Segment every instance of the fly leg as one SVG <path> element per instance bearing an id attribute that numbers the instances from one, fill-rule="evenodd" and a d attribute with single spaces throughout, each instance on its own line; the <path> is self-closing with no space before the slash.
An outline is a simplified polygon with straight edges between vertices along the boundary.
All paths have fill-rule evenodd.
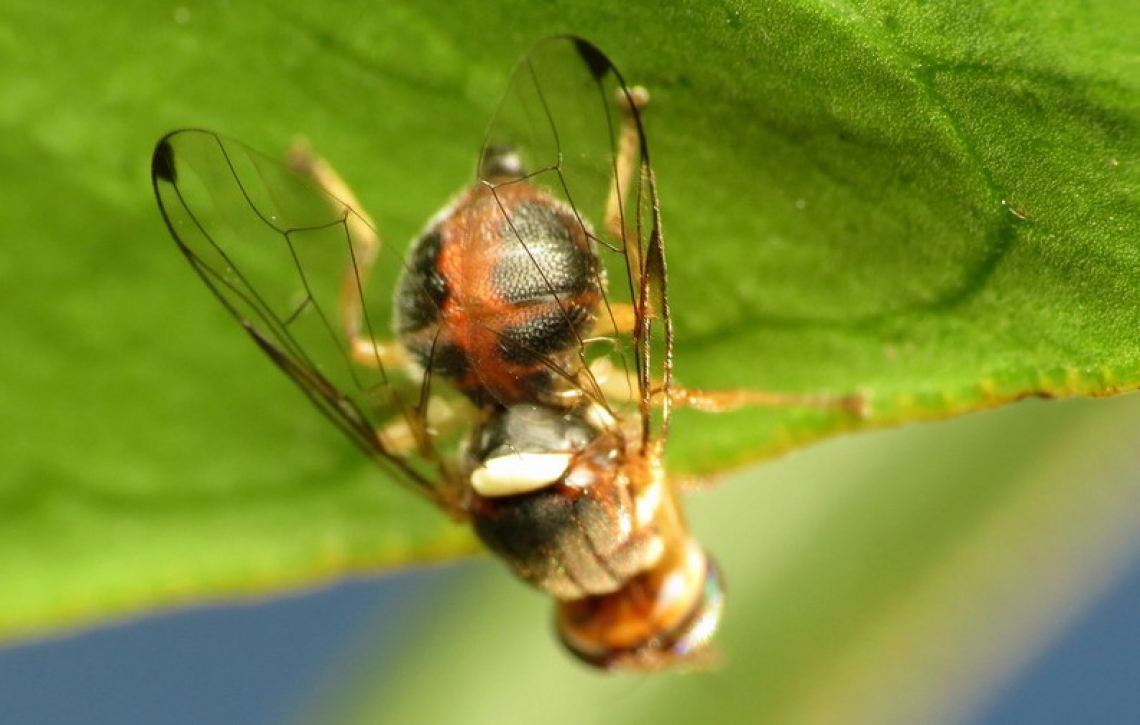
<path id="1" fill-rule="evenodd" d="M 371 218 L 364 211 L 351 189 L 326 161 L 315 154 L 304 142 L 298 141 L 290 148 L 288 160 L 292 168 L 312 181 L 327 193 L 335 210 L 342 214 L 351 243 L 351 256 L 343 273 L 339 305 L 341 326 L 352 360 L 360 365 L 380 370 L 385 376 L 389 370 L 409 368 L 407 354 L 402 344 L 394 340 L 380 340 L 372 337 L 364 307 L 363 294 L 368 278 L 382 247 L 382 241 Z M 447 399 L 431 394 L 430 373 L 425 371 L 417 393 L 390 401 L 390 407 L 402 411 L 375 431 L 376 438 L 384 452 L 396 458 L 407 459 L 414 453 L 424 460 L 434 462 L 439 468 L 439 485 L 416 487 L 456 519 L 461 521 L 466 515 L 462 505 L 462 478 L 449 462 L 437 456 L 436 437 L 460 429 L 476 417 L 477 411 L 460 399 Z"/>
<path id="2" fill-rule="evenodd" d="M 638 113 L 648 104 L 649 94 L 642 86 L 619 90 L 616 100 L 623 113 L 618 150 L 605 215 L 605 227 L 613 239 L 621 241 L 631 270 L 640 275 L 653 274 L 657 271 L 643 268 L 640 236 L 629 228 L 625 211 L 631 190 L 634 169 L 642 167 L 637 163 L 642 151 Z M 671 382 L 667 385 L 654 379 L 650 399 L 656 405 L 662 405 L 666 399 L 674 406 L 691 408 L 707 412 L 726 412 L 749 406 L 822 408 L 848 412 L 861 417 L 867 414 L 865 397 L 861 395 L 795 394 L 743 389 L 705 390 L 689 389 Z M 632 370 L 618 371 L 607 357 L 595 361 L 589 368 L 589 377 L 598 390 L 615 400 L 633 402 L 640 397 L 638 375 Z M 637 305 L 629 303 L 609 304 L 591 331 L 591 340 L 600 340 L 615 335 L 633 333 L 641 323 Z M 660 315 L 665 311 L 648 308 L 653 295 L 643 296 L 647 308 L 643 314 Z M 637 219 L 638 224 L 648 223 L 647 219 Z M 638 183 L 650 183 L 650 179 L 640 179 Z M 651 238 L 649 244 L 660 243 Z"/>
<path id="3" fill-rule="evenodd" d="M 296 171 L 309 178 L 331 196 L 330 200 L 343 215 L 352 244 L 351 249 L 352 257 L 343 274 L 339 310 L 343 332 L 346 337 L 352 359 L 359 364 L 384 370 L 406 365 L 406 355 L 403 346 L 395 341 L 376 340 L 368 333 L 363 305 L 363 289 L 382 245 L 382 241 L 371 218 L 364 211 L 352 191 L 326 161 L 313 153 L 306 143 L 297 140 L 289 151 L 289 164 Z"/>
<path id="4" fill-rule="evenodd" d="M 691 389 L 672 382 L 667 388 L 658 380 L 653 380 L 650 400 L 659 407 L 667 397 L 671 405 L 714 413 L 734 411 L 746 407 L 800 407 L 825 409 L 848 413 L 861 418 L 870 414 L 867 398 L 861 393 L 846 395 L 789 393 L 739 388 L 712 390 Z M 610 357 L 600 357 L 590 365 L 588 377 L 597 390 L 610 400 L 629 405 L 639 399 L 638 377 L 635 371 L 618 369 Z M 615 335 L 632 333 L 636 320 L 633 306 L 628 304 L 613 305 L 610 316 L 601 318 L 592 331 L 592 339 L 602 339 Z"/>
<path id="5" fill-rule="evenodd" d="M 673 406 L 690 408 L 709 413 L 731 412 L 746 407 L 798 407 L 823 409 L 846 413 L 865 418 L 870 412 L 866 397 L 860 393 L 845 395 L 776 392 L 743 388 L 731 388 L 712 390 L 692 389 L 673 383 L 666 390 L 658 381 L 654 381 L 650 399 L 658 406 L 667 398 Z M 617 370 L 609 358 L 599 358 L 590 367 L 590 375 L 607 399 L 624 404 L 638 400 L 638 380 L 636 372 Z"/>
<path id="6" fill-rule="evenodd" d="M 628 268 L 634 276 L 643 274 L 641 240 L 637 230 L 627 223 L 626 213 L 634 169 L 639 168 L 642 151 L 642 137 L 639 121 L 639 112 L 649 103 L 649 93 L 644 87 L 638 86 L 631 88 L 620 87 L 615 95 L 615 102 L 623 115 L 618 138 L 618 146 L 603 221 L 607 233 L 626 257 Z M 637 306 L 632 303 L 615 303 L 606 301 L 585 343 L 602 343 L 619 334 L 629 334 L 640 325 Z M 607 371 L 589 369 L 582 382 L 592 388 L 591 392 L 597 396 L 610 393 L 597 384 L 601 379 L 615 380 Z M 635 377 L 628 380 L 633 386 L 620 397 L 632 399 L 638 388 Z M 646 179 L 639 179 L 639 183 L 644 183 Z M 603 357 L 594 364 L 602 363 Z"/>
<path id="7" fill-rule="evenodd" d="M 638 86 L 628 89 L 619 89 L 615 100 L 622 113 L 622 122 L 619 134 L 618 147 L 614 167 L 614 174 L 607 199 L 604 222 L 607 231 L 614 240 L 624 241 L 628 238 L 625 214 L 632 174 L 641 153 L 641 132 L 638 121 L 638 113 L 647 106 L 649 99 L 648 91 L 643 87 Z M 640 269 L 640 263 L 631 266 L 632 269 Z"/>
<path id="8" fill-rule="evenodd" d="M 667 394 L 674 405 L 713 413 L 734 411 L 746 407 L 799 407 L 824 409 L 847 413 L 862 418 L 869 414 L 867 398 L 859 393 L 843 396 L 827 394 L 797 394 L 738 388 L 715 390 L 699 390 L 672 385 Z"/>
<path id="9" fill-rule="evenodd" d="M 431 440 L 438 436 L 458 430 L 468 425 L 477 418 L 477 411 L 462 398 L 446 399 L 433 395 L 421 406 L 405 409 L 412 413 L 389 420 L 375 433 L 385 450 L 404 458 L 414 451 L 420 450 L 422 456 L 431 459 Z"/>

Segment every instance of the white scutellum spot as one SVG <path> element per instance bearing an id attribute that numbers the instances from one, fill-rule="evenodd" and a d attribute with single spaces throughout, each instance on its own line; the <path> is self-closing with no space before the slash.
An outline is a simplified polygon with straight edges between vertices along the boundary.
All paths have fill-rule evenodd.
<path id="1" fill-rule="evenodd" d="M 480 495 L 486 497 L 496 497 L 522 494 L 537 490 L 558 481 L 566 472 L 571 462 L 572 453 L 512 453 L 483 461 L 483 465 L 473 471 L 470 478 L 472 488 Z"/>

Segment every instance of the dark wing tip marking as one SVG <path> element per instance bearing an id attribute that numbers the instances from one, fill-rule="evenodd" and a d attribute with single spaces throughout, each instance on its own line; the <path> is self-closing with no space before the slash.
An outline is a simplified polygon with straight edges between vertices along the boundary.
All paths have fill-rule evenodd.
<path id="1" fill-rule="evenodd" d="M 611 71 L 613 67 L 610 61 L 600 49 L 585 39 L 575 37 L 571 39 L 574 44 L 575 48 L 595 80 L 601 80 Z"/>
<path id="2" fill-rule="evenodd" d="M 171 184 L 177 183 L 177 176 L 174 161 L 174 153 L 168 137 L 163 137 L 156 146 L 152 158 L 151 170 L 152 178 L 156 180 L 161 180 Z"/>

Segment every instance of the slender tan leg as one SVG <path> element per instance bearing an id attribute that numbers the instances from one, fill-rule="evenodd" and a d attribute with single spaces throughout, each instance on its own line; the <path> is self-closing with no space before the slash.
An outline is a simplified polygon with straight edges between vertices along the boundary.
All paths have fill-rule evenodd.
<path id="1" fill-rule="evenodd" d="M 861 417 L 868 415 L 866 398 L 860 394 L 841 396 L 822 394 L 790 394 L 748 389 L 696 390 L 673 385 L 668 392 L 673 404 L 707 412 L 727 412 L 746 407 L 800 407 L 830 409 L 846 412 Z"/>
<path id="2" fill-rule="evenodd" d="M 668 392 L 669 401 L 674 405 L 712 413 L 729 412 L 746 407 L 800 407 L 830 409 L 849 413 L 862 417 L 868 414 L 866 398 L 861 395 L 840 396 L 825 394 L 796 394 L 747 389 L 698 390 L 672 384 Z M 633 372 L 616 369 L 610 358 L 600 358 L 591 365 L 590 373 L 597 386 L 609 400 L 622 404 L 633 403 L 637 398 L 637 376 Z M 652 397 L 659 405 L 665 396 L 657 383 Z"/>
<path id="3" fill-rule="evenodd" d="M 697 390 L 671 384 L 667 394 L 671 404 L 709 412 L 725 412 L 748 406 L 825 408 L 845 411 L 861 416 L 866 415 L 866 401 L 862 395 L 843 396 L 779 393 L 747 389 Z M 607 201 L 605 224 L 608 233 L 616 240 L 628 239 L 624 212 L 632 176 L 640 150 L 640 138 L 633 110 L 643 110 L 649 101 L 648 91 L 641 87 L 634 87 L 628 95 L 620 90 L 616 99 L 624 114 L 614 175 Z M 613 399 L 632 402 L 636 399 L 638 387 L 636 375 L 628 371 L 617 371 L 608 359 L 602 358 L 591 365 L 590 372 L 600 390 Z M 592 338 L 601 339 L 614 335 L 631 333 L 637 325 L 637 311 L 635 305 L 624 303 L 611 305 L 607 314 L 600 317 L 591 332 Z M 640 270 L 639 250 L 627 245 L 626 253 L 633 270 Z M 660 404 L 664 398 L 659 384 L 653 396 Z"/>
<path id="4" fill-rule="evenodd" d="M 649 101 L 648 91 L 643 87 L 638 86 L 628 90 L 618 89 L 615 100 L 623 115 L 617 155 L 614 164 L 614 173 L 607 198 L 604 220 L 606 231 L 613 240 L 620 243 L 631 270 L 641 270 L 640 247 L 638 242 L 630 244 L 630 231 L 626 225 L 625 210 L 630 188 L 631 178 L 640 154 L 640 138 L 634 112 L 644 109 Z M 637 310 L 633 303 L 613 303 L 607 305 L 591 331 L 591 339 L 596 340 L 604 339 L 619 333 L 627 333 L 637 326 Z"/>
<path id="5" fill-rule="evenodd" d="M 379 369 L 406 368 L 406 352 L 398 342 L 377 340 L 364 333 L 362 301 L 363 288 L 382 245 L 382 241 L 371 218 L 366 214 L 352 191 L 327 162 L 314 154 L 305 142 L 297 141 L 289 151 L 289 162 L 292 168 L 311 179 L 339 203 L 353 246 L 353 257 L 344 273 L 341 290 L 340 313 L 344 333 L 349 342 L 352 359 L 359 364 Z M 394 455 L 405 456 L 418 449 L 424 450 L 426 457 L 431 458 L 432 440 L 442 433 L 453 431 L 469 423 L 478 413 L 461 399 L 448 400 L 432 395 L 421 406 L 400 405 L 404 413 L 384 424 L 376 433 L 385 450 Z"/>
<path id="6" fill-rule="evenodd" d="M 618 153 L 615 162 L 615 172 L 608 196 L 604 221 L 607 232 L 616 240 L 626 240 L 626 229 L 624 225 L 624 212 L 631 178 L 640 149 L 640 138 L 634 112 L 644 109 L 649 101 L 649 94 L 645 88 L 639 86 L 630 89 L 628 94 L 623 90 L 618 91 L 616 101 L 624 116 L 620 132 Z"/>
<path id="7" fill-rule="evenodd" d="M 597 339 L 605 339 L 617 334 L 627 334 L 636 328 L 636 313 L 634 305 L 627 303 L 611 303 L 607 308 L 607 313 L 599 316 L 590 332 L 590 339 L 583 341 L 588 342 Z"/>
<path id="8" fill-rule="evenodd" d="M 377 340 L 363 332 L 362 291 L 382 244 L 373 222 L 364 211 L 352 191 L 325 160 L 315 155 L 305 141 L 297 140 L 289 151 L 288 158 L 291 167 L 312 180 L 340 204 L 339 211 L 345 215 L 345 220 L 352 243 L 353 257 L 344 273 L 341 292 L 340 313 L 344 333 L 348 341 L 352 359 L 359 364 L 380 369 L 402 367 L 406 362 L 405 350 L 398 342 Z"/>
<path id="9" fill-rule="evenodd" d="M 428 440 L 459 429 L 475 420 L 477 413 L 473 406 L 458 398 L 449 400 L 433 395 L 427 402 L 426 409 L 421 416 L 410 418 L 398 417 L 386 422 L 376 435 L 387 450 L 397 455 L 405 455 L 426 444 Z"/>

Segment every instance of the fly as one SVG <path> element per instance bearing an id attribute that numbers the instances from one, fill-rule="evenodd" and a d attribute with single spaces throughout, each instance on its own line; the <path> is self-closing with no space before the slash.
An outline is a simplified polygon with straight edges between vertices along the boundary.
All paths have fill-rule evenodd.
<path id="1" fill-rule="evenodd" d="M 368 457 L 458 521 L 469 523 L 482 541 L 520 578 L 555 598 L 559 636 L 570 652 L 588 664 L 604 668 L 654 669 L 702 660 L 724 609 L 724 585 L 718 566 L 687 529 L 677 488 L 663 468 L 672 407 L 687 406 L 714 412 L 749 405 L 856 406 L 852 399 L 786 396 L 746 390 L 700 391 L 681 388 L 673 378 L 673 341 L 660 210 L 642 119 L 648 93 L 628 85 L 604 53 L 581 38 L 557 37 L 542 42 L 523 57 L 485 140 L 474 181 L 430 221 L 402 257 L 385 244 L 349 188 L 326 163 L 301 146 L 292 150 L 289 169 L 233 140 L 202 130 L 176 130 L 158 141 L 151 166 L 155 195 L 169 230 L 188 261 L 255 342 Z M 390 293 L 390 325 L 383 318 L 374 290 Z"/>

